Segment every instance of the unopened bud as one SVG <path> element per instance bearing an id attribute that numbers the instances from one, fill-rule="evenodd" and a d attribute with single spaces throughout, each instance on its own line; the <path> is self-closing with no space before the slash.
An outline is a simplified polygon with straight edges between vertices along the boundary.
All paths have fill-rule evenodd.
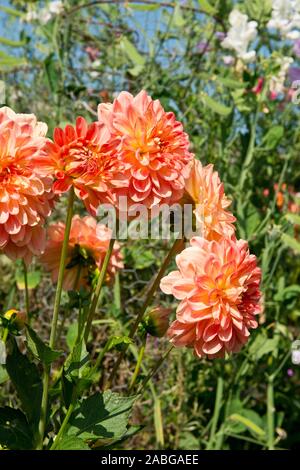
<path id="1" fill-rule="evenodd" d="M 27 320 L 27 315 L 25 312 L 21 312 L 14 309 L 10 309 L 4 314 L 4 318 L 7 320 L 8 320 L 19 330 L 23 329 Z"/>
<path id="2" fill-rule="evenodd" d="M 151 309 L 148 313 L 143 321 L 143 325 L 148 334 L 157 337 L 163 337 L 165 334 L 169 326 L 169 317 L 172 310 L 173 309 L 160 307 L 156 307 Z"/>

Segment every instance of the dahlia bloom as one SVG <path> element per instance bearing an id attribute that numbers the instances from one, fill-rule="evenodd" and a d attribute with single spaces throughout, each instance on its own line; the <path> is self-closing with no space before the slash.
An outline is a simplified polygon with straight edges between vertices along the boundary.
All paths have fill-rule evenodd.
<path id="1" fill-rule="evenodd" d="M 254 316 L 261 312 L 260 300 L 261 296 L 260 289 L 261 270 L 257 266 L 255 256 L 249 254 L 247 242 L 243 240 L 223 239 L 218 242 L 206 240 L 200 237 L 194 237 L 191 241 L 191 246 L 182 251 L 175 259 L 179 270 L 172 272 L 161 280 L 161 288 L 164 293 L 172 295 L 181 302 L 177 309 L 176 319 L 171 325 L 168 331 L 168 335 L 175 346 L 185 346 L 193 348 L 196 355 L 200 357 L 208 356 L 208 358 L 224 357 L 225 353 L 238 352 L 247 341 L 250 334 L 249 330 L 259 326 Z"/>
<path id="2" fill-rule="evenodd" d="M 113 188 L 127 186 L 128 184 L 122 173 L 122 165 L 115 156 L 114 147 L 110 134 L 103 124 L 95 123 L 88 125 L 84 118 L 78 117 L 76 121 L 76 126 L 67 125 L 64 130 L 60 128 L 54 129 L 54 142 L 48 141 L 45 149 L 47 155 L 34 161 L 46 174 L 54 174 L 56 180 L 53 186 L 54 194 L 61 194 L 67 191 L 73 186 L 77 197 L 82 199 L 87 209 L 92 215 L 96 215 L 96 211 L 100 203 L 113 203 Z"/>
<path id="3" fill-rule="evenodd" d="M 171 204 L 179 200 L 183 193 L 185 181 L 189 175 L 191 162 L 194 156 L 189 151 L 189 141 L 188 136 L 183 130 L 182 124 L 176 120 L 175 115 L 171 112 L 165 112 L 159 101 L 154 101 L 143 89 L 135 98 L 129 92 L 121 92 L 113 103 L 101 103 L 98 107 L 98 115 L 99 121 L 105 123 L 114 138 L 118 141 L 117 151 L 118 157 L 125 165 L 125 172 L 129 182 L 129 188 L 119 194 L 128 197 L 127 203 L 129 208 L 139 203 L 145 205 L 149 210 L 163 203 Z"/>
<path id="4" fill-rule="evenodd" d="M 91 278 L 97 268 L 100 269 L 109 245 L 111 237 L 111 230 L 102 224 L 97 224 L 97 221 L 91 216 L 86 216 L 81 218 L 77 215 L 73 217 L 69 238 L 65 272 L 63 286 L 65 290 L 73 290 L 81 287 L 89 287 Z M 51 273 L 53 282 L 57 281 L 58 276 L 60 259 L 65 230 L 65 224 L 61 222 L 50 225 L 47 231 L 47 243 L 45 252 L 41 258 L 42 262 Z M 123 262 L 119 244 L 115 242 L 113 251 L 108 268 L 108 279 L 111 279 L 118 270 L 123 268 Z"/>
<path id="5" fill-rule="evenodd" d="M 22 258 L 29 264 L 33 255 L 40 255 L 45 245 L 45 233 L 43 227 L 46 218 L 50 215 L 54 200 L 54 196 L 51 190 L 52 182 L 51 178 L 42 175 L 37 166 L 32 168 L 32 158 L 42 158 L 44 154 L 45 137 L 47 130 L 46 124 L 37 121 L 33 114 L 17 114 L 8 107 L 1 107 L 0 112 L 0 249 L 8 256 L 13 259 Z"/>
<path id="6" fill-rule="evenodd" d="M 236 220 L 232 213 L 226 210 L 232 202 L 224 195 L 224 187 L 220 180 L 217 172 L 213 170 L 213 165 L 208 165 L 203 167 L 200 161 L 195 160 L 190 176 L 186 182 L 185 186 L 186 196 L 183 202 L 192 202 L 195 206 L 194 213 L 203 237 L 209 240 L 218 240 L 224 237 L 233 237 L 235 230 L 233 224 Z"/>

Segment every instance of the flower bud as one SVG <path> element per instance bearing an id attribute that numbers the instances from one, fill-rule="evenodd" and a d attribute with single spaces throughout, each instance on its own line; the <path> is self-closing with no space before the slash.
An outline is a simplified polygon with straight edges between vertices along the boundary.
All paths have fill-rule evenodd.
<path id="1" fill-rule="evenodd" d="M 158 337 L 163 337 L 165 334 L 169 326 L 169 317 L 172 310 L 173 309 L 160 307 L 156 307 L 151 309 L 148 313 L 143 321 L 143 325 L 147 333 L 153 336 Z"/>
<path id="2" fill-rule="evenodd" d="M 14 309 L 10 309 L 4 314 L 4 318 L 9 321 L 19 330 L 23 329 L 27 320 L 27 314 Z"/>

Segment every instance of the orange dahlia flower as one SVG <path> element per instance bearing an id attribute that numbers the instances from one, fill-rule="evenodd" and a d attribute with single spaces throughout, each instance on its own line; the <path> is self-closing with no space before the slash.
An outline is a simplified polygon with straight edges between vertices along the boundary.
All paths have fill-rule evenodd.
<path id="1" fill-rule="evenodd" d="M 52 183 L 51 178 L 40 175 L 39 167 L 32 168 L 32 159 L 44 156 L 43 148 L 45 144 L 47 128 L 46 124 L 37 121 L 35 116 L 31 114 L 17 114 L 8 107 L 1 107 L 0 112 L 0 249 L 8 256 L 13 259 L 22 258 L 29 264 L 33 255 L 40 255 L 44 248 L 45 242 L 45 233 L 43 227 L 46 218 L 50 215 L 54 199 L 51 189 Z"/>
<path id="2" fill-rule="evenodd" d="M 78 116 L 75 127 L 67 125 L 64 130 L 60 128 L 54 129 L 54 142 L 48 141 L 46 148 L 47 157 L 36 159 L 35 163 L 44 170 L 44 174 L 54 174 L 56 180 L 53 186 L 54 193 L 59 194 L 66 192 L 73 186 L 76 194 L 84 203 L 87 209 L 92 215 L 96 215 L 96 210 L 100 203 L 114 202 L 114 193 L 112 189 L 127 186 L 128 183 L 122 172 L 122 165 L 115 156 L 114 145 L 108 130 L 103 124 L 95 123 L 88 125 L 84 118 Z"/>
<path id="3" fill-rule="evenodd" d="M 74 290 L 82 286 L 87 288 L 90 284 L 91 278 L 97 268 L 100 269 L 110 242 L 111 236 L 111 230 L 102 224 L 97 224 L 97 221 L 92 216 L 88 216 L 81 218 L 77 215 L 73 217 L 68 245 L 65 274 L 63 286 L 65 290 Z M 61 252 L 65 230 L 65 223 L 59 222 L 50 226 L 47 230 L 47 243 L 45 252 L 41 258 L 42 262 L 51 273 L 53 282 L 57 282 Z M 123 268 L 123 258 L 120 251 L 120 245 L 115 241 L 113 252 L 108 267 L 108 278 L 110 279 L 118 270 Z"/>
<path id="4" fill-rule="evenodd" d="M 129 92 L 121 92 L 113 103 L 101 103 L 98 107 L 98 115 L 99 121 L 104 123 L 118 143 L 117 149 L 118 157 L 125 165 L 125 173 L 129 181 L 129 188 L 122 193 L 128 197 L 127 205 L 131 207 L 139 203 L 144 205 L 148 208 L 156 207 L 162 203 L 172 204 L 180 199 L 183 193 L 185 181 L 189 175 L 191 163 L 194 156 L 189 151 L 189 137 L 183 130 L 182 124 L 176 120 L 175 115 L 171 112 L 165 112 L 158 99 L 154 101 L 142 90 L 135 98 Z"/>
<path id="5" fill-rule="evenodd" d="M 213 170 L 213 165 L 208 165 L 203 167 L 200 161 L 195 160 L 193 166 L 190 176 L 186 182 L 185 186 L 186 196 L 183 202 L 192 202 L 195 206 L 194 213 L 203 237 L 209 240 L 218 240 L 224 237 L 233 237 L 235 230 L 233 224 L 236 220 L 232 213 L 226 210 L 232 202 L 224 195 L 224 187 L 220 180 L 218 173 Z"/>
<path id="6" fill-rule="evenodd" d="M 175 259 L 179 270 L 172 272 L 161 280 L 161 288 L 164 293 L 172 295 L 181 302 L 177 309 L 176 319 L 171 325 L 168 331 L 168 335 L 175 346 L 185 346 L 194 348 L 195 354 L 200 357 L 206 356 L 210 358 L 224 357 L 225 353 L 238 352 L 247 341 L 250 334 L 249 330 L 259 326 L 254 316 L 261 312 L 260 300 L 261 296 L 260 288 L 261 271 L 257 266 L 256 257 L 249 254 L 247 242 L 243 240 L 223 239 L 218 242 L 205 240 L 201 237 L 194 237 L 191 241 L 191 246 L 182 251 Z"/>

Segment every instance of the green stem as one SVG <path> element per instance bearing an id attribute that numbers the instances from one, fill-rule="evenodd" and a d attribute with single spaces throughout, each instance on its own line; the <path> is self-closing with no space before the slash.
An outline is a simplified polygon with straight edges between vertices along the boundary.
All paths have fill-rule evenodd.
<path id="1" fill-rule="evenodd" d="M 86 342 L 87 342 L 92 324 L 93 319 L 98 303 L 101 291 L 104 283 L 107 270 L 113 249 L 115 240 L 111 238 L 108 249 L 105 256 L 101 269 L 96 288 L 93 297 L 85 329 L 84 337 Z"/>
<path id="2" fill-rule="evenodd" d="M 143 381 L 140 388 L 139 389 L 137 395 L 142 394 L 145 390 L 146 386 L 151 379 L 155 374 L 161 366 L 172 350 L 173 350 L 174 346 L 172 343 L 167 350 L 161 357 L 154 366 L 153 368 L 148 374 Z"/>
<path id="3" fill-rule="evenodd" d="M 50 449 L 50 450 L 54 450 L 56 449 L 59 442 L 65 431 L 68 424 L 70 418 L 74 410 L 75 406 L 75 400 L 72 400 L 74 401 L 70 404 L 64 419 L 57 435 Z"/>
<path id="4" fill-rule="evenodd" d="M 176 239 L 174 242 L 163 263 L 147 294 L 145 301 L 131 329 L 129 334 L 129 338 L 133 338 L 137 330 L 139 325 L 142 320 L 146 310 L 151 303 L 153 299 L 155 293 L 166 270 L 179 248 L 182 243 L 182 239 Z M 106 388 L 110 388 L 120 365 L 125 355 L 129 345 L 126 345 L 119 355 L 111 373 L 107 383 Z"/>
<path id="5" fill-rule="evenodd" d="M 209 441 L 207 445 L 207 450 L 212 450 L 214 447 L 218 421 L 221 408 L 221 405 L 223 393 L 223 378 L 219 377 L 217 382 L 217 386 L 215 404 L 212 422 L 212 424 Z"/>
<path id="6" fill-rule="evenodd" d="M 275 410 L 274 403 L 274 393 L 273 378 L 271 375 L 268 379 L 267 394 L 267 425 L 268 433 L 267 444 L 268 450 L 274 450 L 274 414 Z"/>
<path id="7" fill-rule="evenodd" d="M 131 390 L 134 386 L 139 373 L 144 355 L 146 346 L 147 338 L 146 334 L 145 336 L 138 356 L 138 358 L 134 372 L 130 382 L 129 389 L 130 392 Z"/>
<path id="8" fill-rule="evenodd" d="M 24 283 L 25 285 L 25 305 L 28 322 L 29 326 L 31 322 L 30 309 L 29 299 L 28 280 L 28 276 L 26 263 L 23 260 Z"/>
<path id="9" fill-rule="evenodd" d="M 67 253 L 68 244 L 73 214 L 74 194 L 73 188 L 71 188 L 69 194 L 67 212 L 66 224 L 62 249 L 61 253 L 58 277 L 56 292 L 55 297 L 53 314 L 49 345 L 52 350 L 55 345 L 57 327 L 59 312 L 62 290 L 64 275 Z M 37 449 L 42 449 L 46 424 L 48 400 L 49 379 L 50 377 L 51 369 L 48 365 L 44 370 L 43 383 L 43 391 L 41 407 L 41 413 L 39 425 L 39 435 Z"/>

